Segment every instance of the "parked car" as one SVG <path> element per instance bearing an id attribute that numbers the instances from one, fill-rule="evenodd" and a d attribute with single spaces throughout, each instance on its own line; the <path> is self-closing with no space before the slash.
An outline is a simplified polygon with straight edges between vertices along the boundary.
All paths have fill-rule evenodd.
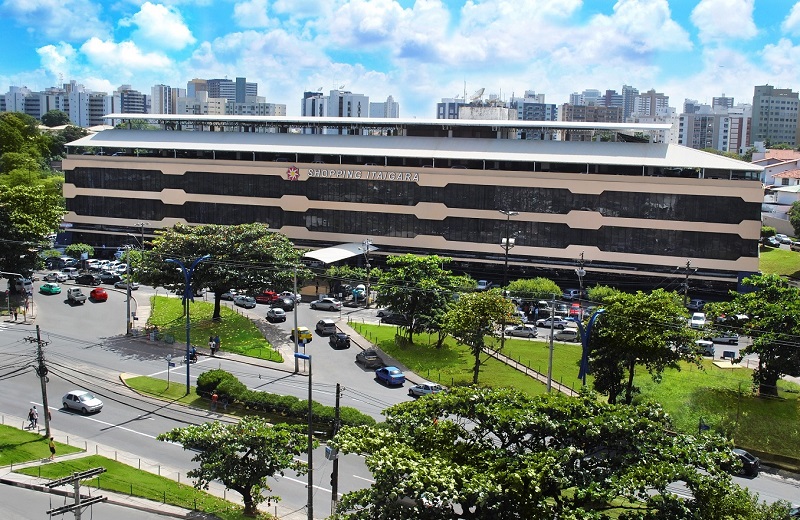
<path id="1" fill-rule="evenodd" d="M 279 298 L 276 292 L 267 290 L 255 296 L 255 302 L 262 304 L 271 304 Z"/>
<path id="2" fill-rule="evenodd" d="M 139 284 L 136 282 L 130 282 L 130 283 L 124 280 L 120 280 L 114 284 L 114 287 L 120 289 L 127 289 L 128 285 L 130 285 L 130 289 L 132 290 L 136 290 L 139 288 Z"/>
<path id="3" fill-rule="evenodd" d="M 75 279 L 79 274 L 79 272 L 77 268 L 73 267 L 66 267 L 61 270 L 62 274 L 66 275 L 68 279 Z"/>
<path id="4" fill-rule="evenodd" d="M 231 289 L 225 292 L 224 292 L 220 295 L 220 299 L 223 300 L 229 301 L 233 301 L 236 295 L 237 297 L 238 293 L 237 290 Z"/>
<path id="5" fill-rule="evenodd" d="M 505 335 L 508 336 L 519 337 L 532 338 L 537 337 L 538 333 L 536 326 L 525 324 L 509 327 L 505 331 Z"/>
<path id="6" fill-rule="evenodd" d="M 386 308 L 382 308 L 377 310 L 376 316 L 379 317 L 384 317 L 394 313 L 391 309 Z"/>
<path id="7" fill-rule="evenodd" d="M 337 329 L 336 328 L 336 321 L 329 319 L 320 319 L 316 324 L 315 328 L 317 333 L 321 335 L 335 334 Z"/>
<path id="8" fill-rule="evenodd" d="M 554 332 L 553 337 L 555 340 L 564 341 L 578 342 L 580 340 L 580 336 L 578 330 L 570 328 L 564 328 L 566 329 L 561 329 Z"/>
<path id="9" fill-rule="evenodd" d="M 100 276 L 101 282 L 105 284 L 114 284 L 121 280 L 121 276 L 117 273 L 109 271 L 104 271 Z"/>
<path id="10" fill-rule="evenodd" d="M 62 404 L 64 408 L 80 411 L 83 415 L 94 412 L 99 412 L 103 406 L 103 402 L 88 391 L 82 390 L 73 390 L 62 396 Z"/>
<path id="11" fill-rule="evenodd" d="M 738 458 L 742 464 L 742 473 L 747 476 L 754 477 L 758 476 L 760 469 L 760 459 L 743 449 L 736 448 L 732 451 Z"/>
<path id="12" fill-rule="evenodd" d="M 43 294 L 47 294 L 52 295 L 61 293 L 61 287 L 57 283 L 53 282 L 46 282 L 41 285 L 39 291 Z"/>
<path id="13" fill-rule="evenodd" d="M 568 322 L 566 320 L 557 317 L 551 318 L 541 319 L 537 321 L 536 326 L 540 328 L 551 328 L 551 322 L 552 324 L 552 328 L 559 329 L 563 329 L 567 326 Z"/>
<path id="14" fill-rule="evenodd" d="M 728 331 L 718 331 L 714 336 L 709 339 L 714 343 L 723 343 L 733 345 L 738 344 L 739 340 L 739 336 L 737 333 Z"/>
<path id="15" fill-rule="evenodd" d="M 583 310 L 580 303 L 576 302 L 571 304 L 568 315 L 572 318 L 582 319 L 583 314 Z"/>
<path id="16" fill-rule="evenodd" d="M 296 330 L 292 330 L 290 336 L 293 341 L 295 338 L 295 334 L 297 334 L 298 341 L 309 342 L 313 341 L 313 336 L 311 332 L 308 328 L 303 326 L 299 326 Z"/>
<path id="17" fill-rule="evenodd" d="M 69 279 L 68 275 L 61 272 L 51 272 L 43 276 L 42 280 L 49 282 L 64 282 Z"/>
<path id="18" fill-rule="evenodd" d="M 271 307 L 268 311 L 266 316 L 267 320 L 273 323 L 278 322 L 285 322 L 287 318 L 285 311 L 279 307 Z"/>
<path id="19" fill-rule="evenodd" d="M 570 289 L 566 289 L 563 291 L 562 298 L 565 300 L 571 300 L 578 299 L 582 297 L 582 291 L 579 289 L 572 288 Z"/>
<path id="20" fill-rule="evenodd" d="M 410 323 L 408 319 L 405 315 L 398 313 L 393 313 L 385 316 L 380 319 L 381 323 L 391 324 L 396 325 L 404 326 L 408 326 Z"/>
<path id="21" fill-rule="evenodd" d="M 403 385 L 405 381 L 405 377 L 401 370 L 394 366 L 387 366 L 376 370 L 375 374 L 378 381 L 383 383 L 388 386 L 395 385 Z"/>
<path id="22" fill-rule="evenodd" d="M 428 382 L 424 382 L 410 387 L 408 392 L 409 396 L 414 397 L 419 397 L 425 395 L 434 394 L 445 391 L 441 385 Z"/>
<path id="23" fill-rule="evenodd" d="M 90 273 L 82 274 L 75 278 L 75 283 L 83 285 L 98 285 L 102 282 L 99 276 Z"/>
<path id="24" fill-rule="evenodd" d="M 800 251 L 800 241 L 793 241 L 790 245 L 790 249 L 793 251 Z"/>
<path id="25" fill-rule="evenodd" d="M 490 289 L 493 285 L 491 281 L 485 280 L 478 280 L 476 290 L 480 291 L 484 291 Z"/>
<path id="26" fill-rule="evenodd" d="M 333 310 L 336 311 L 341 310 L 342 306 L 342 302 L 333 298 L 326 297 L 312 302 L 310 305 L 311 309 Z"/>
<path id="27" fill-rule="evenodd" d="M 329 344 L 332 348 L 337 349 L 345 349 L 350 348 L 350 339 L 348 335 L 340 332 L 333 333 L 329 337 Z"/>
<path id="28" fill-rule="evenodd" d="M 99 287 L 91 290 L 89 296 L 92 301 L 99 302 L 105 302 L 108 298 L 108 294 L 105 289 Z"/>
<path id="29" fill-rule="evenodd" d="M 9 280 L 8 285 L 9 290 L 13 287 L 17 293 L 27 294 L 31 294 L 33 291 L 33 283 L 31 279 L 27 278 L 15 278 L 13 281 Z"/>
<path id="30" fill-rule="evenodd" d="M 704 313 L 700 312 L 695 312 L 689 319 L 689 327 L 696 329 L 701 329 L 705 326 L 706 322 L 706 317 Z"/>
<path id="31" fill-rule="evenodd" d="M 365 350 L 358 352 L 356 356 L 356 362 L 362 365 L 366 368 L 370 368 L 381 367 L 383 364 L 381 359 L 375 349 L 365 349 Z"/>
<path id="32" fill-rule="evenodd" d="M 790 244 L 792 243 L 792 239 L 786 235 L 784 234 L 777 234 L 773 236 L 775 237 L 775 239 L 781 244 Z"/>
<path id="33" fill-rule="evenodd" d="M 283 298 L 283 297 L 275 300 L 271 303 L 271 307 L 275 308 L 276 307 L 283 309 L 285 311 L 292 311 L 295 307 L 295 301 L 290 298 Z"/>
<path id="34" fill-rule="evenodd" d="M 255 298 L 249 296 L 243 295 L 236 295 L 233 301 L 235 306 L 239 306 L 245 308 L 256 308 L 256 302 Z"/>
<path id="35" fill-rule="evenodd" d="M 701 355 L 705 356 L 714 357 L 715 353 L 715 347 L 713 342 L 709 340 L 705 339 L 699 339 L 695 341 L 697 350 Z"/>
<path id="36" fill-rule="evenodd" d="M 706 304 L 706 301 L 701 299 L 691 299 L 686 306 L 687 309 L 694 312 L 698 311 L 702 311 L 702 310 Z"/>

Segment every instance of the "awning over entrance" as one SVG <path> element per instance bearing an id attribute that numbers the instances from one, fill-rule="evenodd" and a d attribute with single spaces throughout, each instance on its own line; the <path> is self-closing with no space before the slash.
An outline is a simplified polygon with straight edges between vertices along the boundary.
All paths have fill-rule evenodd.
<path id="1" fill-rule="evenodd" d="M 321 261 L 326 264 L 328 264 L 356 256 L 364 254 L 365 250 L 365 243 L 347 243 L 336 246 L 312 251 L 304 253 L 303 257 Z M 379 250 L 369 242 L 368 251 L 371 252 Z"/>

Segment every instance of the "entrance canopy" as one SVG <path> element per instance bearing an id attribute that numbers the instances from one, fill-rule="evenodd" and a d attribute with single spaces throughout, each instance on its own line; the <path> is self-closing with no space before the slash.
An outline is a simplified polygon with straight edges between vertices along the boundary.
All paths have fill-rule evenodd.
<path id="1" fill-rule="evenodd" d="M 369 252 L 379 250 L 368 241 L 368 251 L 364 251 L 366 242 L 363 243 L 347 243 L 336 246 L 321 249 L 304 253 L 303 257 L 320 261 L 326 264 L 332 263 Z"/>

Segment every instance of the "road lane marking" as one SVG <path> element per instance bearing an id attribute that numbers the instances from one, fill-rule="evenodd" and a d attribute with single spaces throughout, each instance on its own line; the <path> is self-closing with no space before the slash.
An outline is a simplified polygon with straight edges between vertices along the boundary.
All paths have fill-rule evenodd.
<path id="1" fill-rule="evenodd" d="M 355 478 L 363 480 L 373 484 L 375 483 L 375 481 L 367 478 L 356 475 L 351 475 Z"/>

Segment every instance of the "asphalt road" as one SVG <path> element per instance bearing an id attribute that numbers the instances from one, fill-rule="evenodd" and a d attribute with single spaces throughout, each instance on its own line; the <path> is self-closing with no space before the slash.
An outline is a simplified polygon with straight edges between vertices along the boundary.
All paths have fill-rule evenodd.
<path id="1" fill-rule="evenodd" d="M 167 404 L 134 394 L 119 381 L 119 373 L 126 372 L 167 378 L 165 355 L 170 353 L 180 360 L 184 350 L 183 345 L 167 345 L 162 342 L 151 343 L 125 336 L 125 294 L 111 289 L 109 302 L 69 306 L 63 297 L 34 294 L 37 311 L 36 323 L 41 327 L 49 373 L 48 393 L 54 428 L 69 435 L 100 445 L 120 453 L 101 453 L 107 456 L 136 457 L 128 463 L 170 468 L 184 473 L 194 467 L 190 454 L 177 445 L 155 441 L 157 435 L 172 428 L 214 420 L 227 420 L 224 416 Z M 305 348 L 314 362 L 313 391 L 315 400 L 331 406 L 334 402 L 334 388 L 337 381 L 345 386 L 341 404 L 355 407 L 376 417 L 383 408 L 408 399 L 405 388 L 389 389 L 375 382 L 372 373 L 355 364 L 356 345 L 347 350 L 331 350 L 326 339 L 316 334 Z M 0 388 L 5 398 L 0 404 L 0 414 L 23 417 L 34 403 L 41 409 L 41 393 L 38 379 L 29 367 L 35 364 L 35 330 L 32 324 L 0 322 L 0 364 L 3 368 Z M 205 358 L 190 368 L 193 384 L 197 375 L 206 369 L 220 367 L 233 373 L 249 387 L 305 398 L 308 391 L 308 379 L 288 371 L 232 362 L 223 358 Z M 800 494 L 797 482 L 763 474 L 755 479 L 736 478 L 739 483 L 759 493 L 761 498 L 770 502 L 778 499 L 795 500 Z M 275 493 L 283 498 L 278 512 L 285 518 L 292 511 L 301 511 L 306 501 L 306 478 L 288 474 L 272 486 Z M 60 409 L 60 397 L 72 388 L 86 388 L 96 393 L 105 403 L 104 411 L 86 417 Z M 324 517 L 330 510 L 330 461 L 325 460 L 321 448 L 315 455 L 315 516 Z M 359 457 L 350 456 L 340 459 L 340 493 L 369 485 L 370 474 Z M 315 322 L 324 317 L 346 320 L 348 307 L 341 312 L 315 311 L 303 303 L 298 310 L 298 324 L 314 329 Z M 265 333 L 270 341 L 290 347 L 289 331 L 295 322 L 290 311 L 287 323 L 265 326 Z M 186 385 L 185 367 L 179 365 L 168 373 L 171 384 Z M 351 315 L 360 320 L 377 322 L 374 310 L 358 310 Z M 155 291 L 143 287 L 134 295 L 141 301 Z M 255 317 L 266 316 L 266 306 L 259 306 L 250 313 Z M 40 517 L 41 512 L 28 518 Z"/>

